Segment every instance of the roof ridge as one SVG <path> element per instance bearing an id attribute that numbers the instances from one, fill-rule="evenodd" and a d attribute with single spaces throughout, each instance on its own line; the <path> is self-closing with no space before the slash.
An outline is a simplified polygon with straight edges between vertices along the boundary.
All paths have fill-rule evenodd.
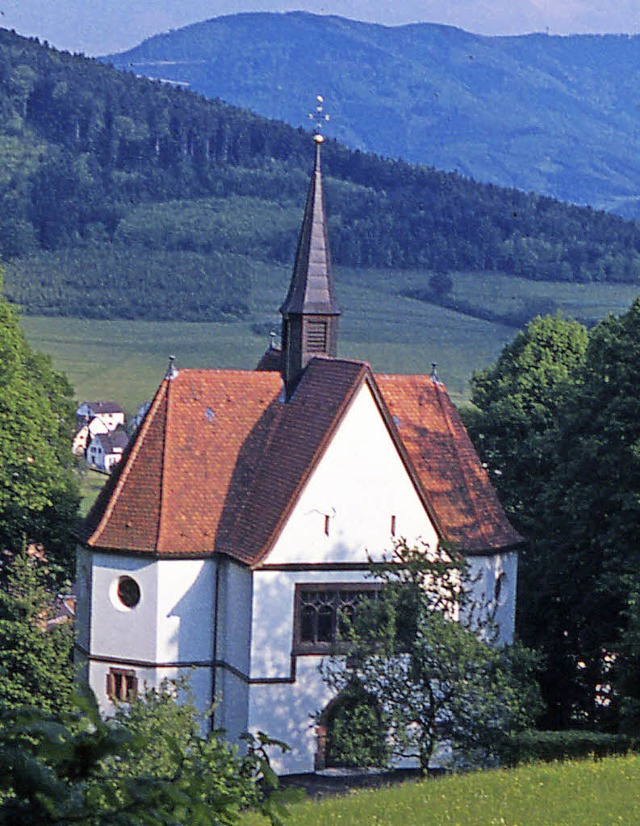
<path id="1" fill-rule="evenodd" d="M 166 379 L 167 385 L 165 396 L 165 402 L 166 406 L 165 413 L 165 425 L 162 436 L 161 469 L 160 467 L 159 482 L 160 487 L 159 496 L 159 507 L 156 536 L 155 545 L 156 550 L 160 552 L 161 544 L 161 538 L 163 533 L 164 519 L 165 479 L 165 472 L 167 448 L 167 435 L 169 430 L 170 402 L 170 389 L 173 383 L 174 379 Z"/>
<path id="2" fill-rule="evenodd" d="M 184 368 L 180 367 L 179 374 L 206 374 L 229 375 L 238 375 L 253 374 L 257 372 L 255 369 L 237 368 L 216 368 L 198 367 Z"/>
<path id="3" fill-rule="evenodd" d="M 372 373 L 373 374 L 372 368 L 370 362 L 364 359 L 350 358 L 339 356 L 335 356 L 325 353 L 315 353 L 310 361 L 317 360 L 324 360 L 332 362 L 338 362 L 342 363 L 367 366 Z"/>
<path id="4" fill-rule="evenodd" d="M 409 380 L 413 379 L 421 382 L 426 378 L 430 378 L 425 373 L 385 373 L 381 372 L 373 374 L 382 378 L 393 379 Z M 444 390 L 447 396 L 449 396 L 446 384 L 440 380 L 438 380 L 438 384 L 433 386 L 438 386 Z"/>

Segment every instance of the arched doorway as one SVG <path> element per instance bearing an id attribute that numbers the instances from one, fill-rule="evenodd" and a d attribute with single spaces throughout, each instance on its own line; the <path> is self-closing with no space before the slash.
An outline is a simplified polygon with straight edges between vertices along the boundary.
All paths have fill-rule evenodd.
<path id="1" fill-rule="evenodd" d="M 316 770 L 327 768 L 364 768 L 385 766 L 388 762 L 389 752 L 383 718 L 378 702 L 372 695 L 367 693 L 359 682 L 354 681 L 329 703 L 321 715 L 317 729 L 318 747 L 316 758 Z"/>

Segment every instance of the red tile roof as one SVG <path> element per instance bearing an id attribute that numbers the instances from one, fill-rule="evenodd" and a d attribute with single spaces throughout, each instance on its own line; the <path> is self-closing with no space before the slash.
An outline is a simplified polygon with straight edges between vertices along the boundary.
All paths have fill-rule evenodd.
<path id="1" fill-rule="evenodd" d="M 283 360 L 282 351 L 279 347 L 272 347 L 270 346 L 261 357 L 255 369 L 260 372 L 265 371 L 276 371 L 280 372 L 282 368 L 282 364 Z"/>
<path id="2" fill-rule="evenodd" d="M 377 375 L 376 380 L 412 465 L 416 472 L 444 539 L 466 553 L 511 547 L 522 544 L 523 539 L 511 526 L 456 410 L 443 384 L 428 376 L 402 375 Z"/>
<path id="3" fill-rule="evenodd" d="M 214 552 L 214 543 L 241 450 L 271 416 L 281 387 L 280 377 L 277 373 L 234 371 L 181 370 L 175 378 L 163 381 L 129 451 L 125 455 L 116 473 L 87 516 L 84 534 L 89 545 L 122 550 L 154 552 L 161 554 L 201 554 Z"/>
<path id="4" fill-rule="evenodd" d="M 84 522 L 81 538 L 91 547 L 166 555 L 205 555 L 224 552 L 248 564 L 257 564 L 268 552 L 350 403 L 365 380 L 370 384 L 393 438 L 442 537 L 468 553 L 496 550 L 521 543 L 519 535 L 511 528 L 445 389 L 424 376 L 381 376 L 374 380 L 367 363 L 319 357 L 310 362 L 292 398 L 283 404 L 279 372 L 181 370 L 174 379 L 164 379 L 135 438 Z"/>

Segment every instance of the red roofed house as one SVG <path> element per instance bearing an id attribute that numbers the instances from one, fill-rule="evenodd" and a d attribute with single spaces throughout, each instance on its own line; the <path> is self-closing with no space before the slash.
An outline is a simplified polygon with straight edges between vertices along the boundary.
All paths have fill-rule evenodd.
<path id="1" fill-rule="evenodd" d="M 338 311 L 334 295 L 324 214 L 319 141 L 290 289 L 282 308 L 283 324 L 282 348 L 269 349 L 255 371 L 170 369 L 131 443 L 85 521 L 78 556 L 78 653 L 103 709 L 110 710 L 112 697 L 124 699 L 142 685 L 157 686 L 163 678 L 189 672 L 196 697 L 204 708 L 216 699 L 215 725 L 234 738 L 247 730 L 262 730 L 289 743 L 293 750 L 275 763 L 280 772 L 312 771 L 318 745 L 310 719 L 332 699 L 320 676 L 317 664 L 335 637 L 336 616 L 341 603 L 369 587 L 367 552 L 375 558 L 391 547 L 394 537 L 426 541 L 433 549 L 443 540 L 464 551 L 477 578 L 475 589 L 496 599 L 496 616 L 502 640 L 513 638 L 518 534 L 511 528 L 443 384 L 433 375 L 374 375 L 367 363 L 336 358 Z"/>

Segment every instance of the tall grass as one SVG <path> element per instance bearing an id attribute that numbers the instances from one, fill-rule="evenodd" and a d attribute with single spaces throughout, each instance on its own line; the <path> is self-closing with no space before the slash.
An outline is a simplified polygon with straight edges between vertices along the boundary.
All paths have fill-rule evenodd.
<path id="1" fill-rule="evenodd" d="M 603 760 L 531 765 L 512 770 L 488 771 L 393 786 L 373 791 L 359 791 L 335 798 L 291 804 L 289 822 L 294 826 L 415 826 L 446 824 L 450 826 L 589 826 L 633 825 L 640 822 L 640 756 L 628 756 Z M 241 821 L 242 826 L 258 826 L 266 822 L 256 814 L 247 814 Z"/>

